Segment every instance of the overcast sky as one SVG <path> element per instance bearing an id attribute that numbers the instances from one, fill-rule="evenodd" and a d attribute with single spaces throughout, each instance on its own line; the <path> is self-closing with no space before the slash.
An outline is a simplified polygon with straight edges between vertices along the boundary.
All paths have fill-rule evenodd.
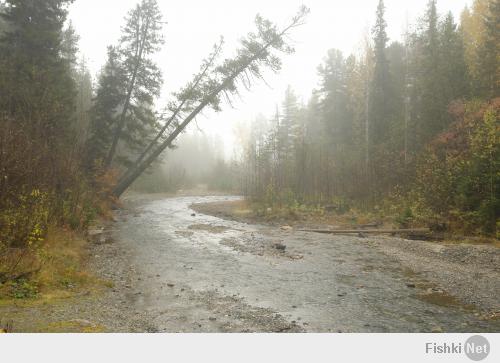
<path id="1" fill-rule="evenodd" d="M 290 84 L 305 102 L 318 81 L 316 69 L 329 49 L 336 48 L 347 54 L 358 50 L 365 32 L 373 25 L 378 0 L 217 0 L 158 0 L 165 19 L 168 23 L 164 29 L 166 44 L 157 58 L 164 75 L 165 84 L 162 98 L 158 103 L 159 108 L 165 105 L 170 93 L 186 83 L 199 68 L 200 62 L 210 51 L 213 44 L 223 35 L 226 42 L 226 49 L 230 51 L 236 47 L 238 39 L 253 29 L 253 21 L 255 14 L 259 13 L 279 24 L 285 24 L 303 3 L 311 9 L 306 25 L 295 30 L 293 37 L 296 54 L 283 57 L 283 70 L 277 75 L 267 75 L 266 80 L 269 85 L 261 84 L 253 87 L 252 92 L 244 92 L 242 99 L 235 100 L 233 110 L 228 106 L 219 114 L 208 112 L 198 120 L 199 127 L 208 133 L 222 135 L 228 155 L 234 147 L 234 126 L 239 122 L 248 122 L 261 113 L 267 116 L 272 114 L 276 103 L 280 103 L 286 86 Z M 70 9 L 70 18 L 80 36 L 80 50 L 87 59 L 92 72 L 96 74 L 106 60 L 106 46 L 117 43 L 124 16 L 139 0 L 76 0 Z M 410 26 L 423 12 L 428 0 L 385 0 L 387 25 L 390 40 L 400 40 L 408 19 Z M 461 11 L 471 0 L 438 0 L 438 10 L 441 14 L 451 10 L 457 19 Z"/>

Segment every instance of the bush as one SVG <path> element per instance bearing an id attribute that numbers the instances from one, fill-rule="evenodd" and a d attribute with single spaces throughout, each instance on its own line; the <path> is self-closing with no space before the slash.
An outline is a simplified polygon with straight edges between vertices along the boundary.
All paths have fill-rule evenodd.
<path id="1" fill-rule="evenodd" d="M 414 189 L 415 203 L 417 209 L 426 211 L 447 222 L 455 230 L 471 234 L 483 234 L 495 236 L 498 222 L 498 212 L 500 208 L 500 145 L 499 141 L 500 129 L 498 122 L 500 111 L 500 97 L 488 103 L 471 102 L 464 105 L 454 105 L 456 121 L 447 131 L 439 135 L 429 146 L 418 164 L 416 184 Z"/>

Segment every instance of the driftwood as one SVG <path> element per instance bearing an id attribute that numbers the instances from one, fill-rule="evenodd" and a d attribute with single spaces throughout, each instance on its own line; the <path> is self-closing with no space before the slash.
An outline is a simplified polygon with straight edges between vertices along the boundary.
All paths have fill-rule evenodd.
<path id="1" fill-rule="evenodd" d="M 362 233 L 379 233 L 383 234 L 387 233 L 390 234 L 413 233 L 429 233 L 431 229 L 427 228 L 414 228 L 410 229 L 354 229 L 334 230 L 330 230 L 312 229 L 310 230 L 302 229 L 298 231 L 309 232 L 328 234 L 339 234 Z"/>

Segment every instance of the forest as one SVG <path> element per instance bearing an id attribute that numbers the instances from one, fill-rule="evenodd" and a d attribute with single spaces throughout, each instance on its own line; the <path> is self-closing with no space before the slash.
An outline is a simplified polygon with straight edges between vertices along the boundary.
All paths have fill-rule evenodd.
<path id="1" fill-rule="evenodd" d="M 397 216 L 407 225 L 430 225 L 468 235 L 498 237 L 500 198 L 500 148 L 499 144 L 500 76 L 500 0 L 477 0 L 456 19 L 450 14 L 437 14 L 436 0 L 429 1 L 417 24 L 409 26 L 401 41 L 392 41 L 387 37 L 384 1 L 380 1 L 374 17 L 376 21 L 360 50 L 350 56 L 332 48 L 318 67 L 320 82 L 306 103 L 289 88 L 274 115 L 254 122 L 248 135 L 241 142 L 242 158 L 226 162 L 214 148 L 204 176 L 193 177 L 190 184 L 208 181 L 212 188 L 244 194 L 249 200 L 270 208 L 332 208 L 340 213 L 353 209 Z M 224 39 L 215 44 L 191 79 L 164 104 L 159 99 L 164 79 L 155 56 L 164 45 L 163 30 L 167 25 L 156 0 L 142 0 L 126 15 L 118 43 L 109 45 L 105 63 L 95 80 L 83 58 L 78 57 L 79 36 L 67 18 L 70 0 L 2 0 L 0 10 L 0 284 L 36 273 L 43 257 L 38 253 L 53 230 L 85 231 L 98 216 L 109 216 L 119 197 L 137 181 L 136 188 L 155 192 L 180 189 L 188 183 L 183 177 L 186 167 L 182 162 L 169 161 L 168 180 L 150 179 L 174 152 L 179 137 L 189 141 L 184 129 L 206 108 L 221 112 L 242 89 L 248 89 L 268 71 L 279 72 L 283 56 L 294 52 L 287 35 L 305 25 L 309 9 L 303 6 L 283 29 L 257 14 L 254 31 L 243 37 L 232 58 L 223 55 Z"/>
<path id="2" fill-rule="evenodd" d="M 364 42 L 364 47 L 354 54 L 346 55 L 335 49 L 330 50 L 318 67 L 319 83 L 306 103 L 299 99 L 289 87 L 274 115 L 254 122 L 246 142 L 243 165 L 245 175 L 242 185 L 245 195 L 268 207 L 307 208 L 326 205 L 341 213 L 355 208 L 363 212 L 394 216 L 403 225 L 427 225 L 440 230 L 450 230 L 461 234 L 498 236 L 500 201 L 500 146 L 499 142 L 500 78 L 500 2 L 495 0 L 475 0 L 470 8 L 465 8 L 457 21 L 452 14 L 437 14 L 436 1 L 431 0 L 415 25 L 408 26 L 400 41 L 391 41 L 387 37 L 384 2 L 380 1 L 374 15 L 375 23 Z"/>

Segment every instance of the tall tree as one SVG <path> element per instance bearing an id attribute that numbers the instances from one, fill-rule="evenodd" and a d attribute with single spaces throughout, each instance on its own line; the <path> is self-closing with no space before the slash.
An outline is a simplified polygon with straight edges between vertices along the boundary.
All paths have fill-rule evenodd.
<path id="1" fill-rule="evenodd" d="M 472 92 L 477 95 L 481 93 L 483 87 L 481 79 L 482 77 L 481 50 L 485 49 L 484 42 L 485 42 L 486 26 L 485 20 L 488 15 L 488 11 L 490 0 L 474 0 L 470 8 L 466 7 L 461 15 L 461 30 L 463 37 L 464 55 L 470 77 L 470 83 Z"/>
<path id="2" fill-rule="evenodd" d="M 434 135 L 443 130 L 445 126 L 446 110 L 443 110 L 443 105 L 441 91 L 441 81 L 439 71 L 440 66 L 438 17 L 436 5 L 436 0 L 429 0 L 426 11 L 421 23 L 422 31 L 419 36 L 420 48 L 419 57 L 418 84 L 420 95 L 420 104 L 418 108 L 419 113 L 418 117 L 420 121 L 417 132 L 419 139 L 419 145 L 421 146 L 430 140 Z"/>
<path id="3" fill-rule="evenodd" d="M 495 97 L 500 95 L 500 9 L 500 0 L 490 0 L 488 4 L 488 9 L 484 18 L 484 25 L 485 29 L 484 36 L 484 41 L 478 50 L 480 63 L 479 70 L 481 88 L 481 94 L 490 98 Z"/>
<path id="4" fill-rule="evenodd" d="M 446 107 L 449 102 L 458 98 L 464 97 L 469 95 L 468 82 L 469 84 L 467 68 L 464 55 L 464 49 L 462 36 L 462 32 L 458 30 L 457 25 L 451 12 L 450 11 L 439 26 L 440 64 L 438 71 L 439 71 L 441 84 L 440 93 L 443 100 L 443 107 Z"/>
<path id="5" fill-rule="evenodd" d="M 371 134 L 373 143 L 378 144 L 383 141 L 388 130 L 388 106 L 389 86 L 390 82 L 389 77 L 389 66 L 386 51 L 388 40 L 386 29 L 387 25 L 385 19 L 385 6 L 383 0 L 379 0 L 376 15 L 376 22 L 372 30 L 374 47 L 374 67 L 373 76 L 371 84 L 370 100 L 371 114 Z"/>
<path id="6" fill-rule="evenodd" d="M 126 77 L 120 64 L 119 55 L 115 47 L 109 46 L 107 52 L 107 61 L 99 76 L 96 96 L 90 111 L 90 119 L 89 138 L 87 142 L 86 153 L 86 161 L 87 167 L 91 170 L 103 168 L 112 140 L 114 131 L 116 128 L 119 108 L 125 101 Z"/>
<path id="7" fill-rule="evenodd" d="M 281 67 L 281 62 L 279 58 L 274 52 L 290 53 L 294 51 L 285 40 L 285 36 L 294 28 L 301 25 L 309 11 L 307 7 L 302 7 L 299 12 L 292 20 L 287 27 L 280 31 L 274 24 L 260 16 L 256 17 L 257 33 L 251 33 L 241 41 L 241 47 L 237 50 L 237 54 L 234 58 L 226 59 L 206 81 L 201 83 L 198 90 L 200 102 L 183 120 L 157 148 L 152 151 L 150 155 L 138 164 L 132 166 L 122 179 L 118 183 L 114 190 L 114 195 L 119 196 L 149 167 L 166 148 L 171 147 L 173 142 L 194 118 L 207 106 L 211 105 L 218 110 L 222 94 L 228 98 L 232 94 L 237 93 L 237 82 L 239 81 L 245 86 L 249 86 L 248 81 L 252 78 L 263 78 L 262 71 L 267 68 L 277 72 Z"/>
<path id="8" fill-rule="evenodd" d="M 127 16 L 120 43 L 117 49 L 120 57 L 120 64 L 127 79 L 126 93 L 115 128 L 107 157 L 105 163 L 110 166 L 116 154 L 118 143 L 122 137 L 126 136 L 130 146 L 141 145 L 146 135 L 154 129 L 155 124 L 152 106 L 155 98 L 159 96 L 162 83 L 161 72 L 150 57 L 159 50 L 164 41 L 161 33 L 162 27 L 162 16 L 156 0 L 143 0 Z M 127 135 L 122 134 L 127 125 Z"/>
<path id="9" fill-rule="evenodd" d="M 7 63 L 5 68 L 9 70 L 5 76 L 7 89 L 3 90 L 1 103 L 9 113 L 16 114 L 20 120 L 27 120 L 35 130 L 49 141 L 54 137 L 56 131 L 63 131 L 69 128 L 72 119 L 74 91 L 74 83 L 70 73 L 70 62 L 62 56 L 63 52 L 62 30 L 66 17 L 66 6 L 73 0 L 48 0 L 44 2 L 33 0 L 7 0 L 5 12 L 0 16 L 10 25 L 8 30 L 0 39 L 0 57 Z M 33 115 L 37 115 L 43 119 L 33 120 Z"/>

